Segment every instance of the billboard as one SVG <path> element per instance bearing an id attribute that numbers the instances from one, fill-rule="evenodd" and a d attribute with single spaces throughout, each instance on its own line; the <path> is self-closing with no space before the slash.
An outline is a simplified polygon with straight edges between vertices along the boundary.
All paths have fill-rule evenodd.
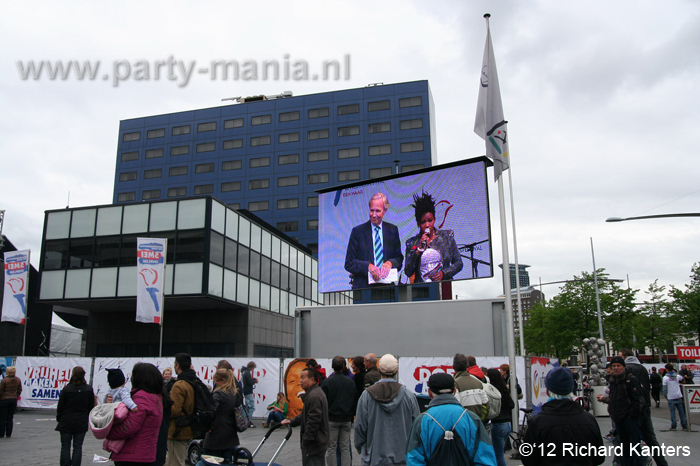
<path id="1" fill-rule="evenodd" d="M 319 292 L 331 292 L 365 288 L 379 284 L 404 284 L 492 277 L 493 273 L 486 168 L 490 163 L 484 156 L 460 162 L 438 166 L 403 175 L 395 175 L 360 184 L 350 185 L 319 191 Z"/>

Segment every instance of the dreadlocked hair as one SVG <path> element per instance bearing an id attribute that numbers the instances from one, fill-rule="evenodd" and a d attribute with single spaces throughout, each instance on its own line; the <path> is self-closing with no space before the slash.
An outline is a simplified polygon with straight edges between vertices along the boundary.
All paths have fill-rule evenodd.
<path id="1" fill-rule="evenodd" d="M 424 215 L 429 212 L 435 216 L 435 200 L 428 192 L 422 191 L 420 196 L 416 194 L 413 195 L 414 203 L 410 205 L 415 208 L 415 216 L 417 224 L 420 224 L 423 216 Z"/>

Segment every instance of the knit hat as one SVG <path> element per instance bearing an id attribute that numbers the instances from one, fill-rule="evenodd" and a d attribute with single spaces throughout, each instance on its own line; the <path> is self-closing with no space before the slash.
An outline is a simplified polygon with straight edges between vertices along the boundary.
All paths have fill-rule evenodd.
<path id="1" fill-rule="evenodd" d="M 433 393 L 437 395 L 438 394 L 452 393 L 454 389 L 454 378 L 448 374 L 444 373 L 435 373 L 430 376 L 428 382 L 428 386 Z"/>
<path id="2" fill-rule="evenodd" d="M 626 366 L 625 360 L 620 356 L 615 356 L 610 360 L 611 365 L 616 364 L 620 364 L 624 366 Z"/>
<path id="3" fill-rule="evenodd" d="M 381 357 L 378 363 L 378 369 L 381 374 L 391 376 L 395 375 L 398 371 L 398 361 L 392 354 L 386 354 Z"/>
<path id="4" fill-rule="evenodd" d="M 107 369 L 108 374 L 107 377 L 110 388 L 114 389 L 119 387 L 125 383 L 125 377 L 121 369 Z"/>
<path id="5" fill-rule="evenodd" d="M 559 395 L 567 395 L 573 392 L 574 386 L 574 381 L 573 376 L 568 368 L 561 367 L 557 367 L 549 371 L 545 379 L 545 385 L 549 392 Z"/>

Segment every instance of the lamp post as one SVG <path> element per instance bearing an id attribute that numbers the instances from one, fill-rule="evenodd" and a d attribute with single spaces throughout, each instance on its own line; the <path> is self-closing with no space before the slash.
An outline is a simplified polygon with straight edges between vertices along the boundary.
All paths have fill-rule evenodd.
<path id="1" fill-rule="evenodd" d="M 606 219 L 606 222 L 613 223 L 632 220 L 650 219 L 661 218 L 666 218 L 689 217 L 700 217 L 700 213 L 677 213 L 675 214 L 662 214 L 646 216 L 640 216 L 624 218 L 616 217 L 610 217 Z"/>

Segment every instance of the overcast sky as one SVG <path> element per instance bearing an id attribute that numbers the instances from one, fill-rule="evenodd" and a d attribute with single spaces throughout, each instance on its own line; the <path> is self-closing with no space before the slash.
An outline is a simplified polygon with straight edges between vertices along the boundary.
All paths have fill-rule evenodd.
<path id="1" fill-rule="evenodd" d="M 504 2 L 332 1 L 185 2 L 172 0 L 143 2 L 6 2 L 0 22 L 0 158 L 0 209 L 6 209 L 4 233 L 19 249 L 31 248 L 33 265 L 38 266 L 44 211 L 65 207 L 70 190 L 70 207 L 111 203 L 119 120 L 222 105 L 220 98 L 291 91 L 298 95 L 361 87 L 371 83 L 429 80 L 435 104 L 439 164 L 483 155 L 485 143 L 472 132 L 486 29 L 483 13 L 489 12 L 505 115 L 508 122 L 520 263 L 528 263 L 532 282 L 564 280 L 592 269 L 590 239 L 594 241 L 597 266 L 606 268 L 613 278 L 629 279 L 631 287 L 645 290 L 655 278 L 663 285 L 684 286 L 698 255 L 700 218 L 650 220 L 605 224 L 605 218 L 700 211 L 700 163 L 696 155 L 700 101 L 700 3 L 692 1 L 552 1 Z M 215 80 L 195 72 L 185 86 L 175 67 L 171 81 L 163 67 L 159 79 L 128 79 L 114 85 L 113 62 L 121 60 L 136 70 L 136 61 L 177 60 L 204 65 L 213 60 L 307 60 L 311 73 L 324 60 L 350 58 L 349 79 L 329 80 Z M 17 62 L 30 60 L 100 60 L 97 80 L 21 79 Z M 454 292 L 461 297 L 486 298 L 502 293 L 501 278 L 458 283 Z M 496 185 L 490 182 L 494 264 L 501 261 Z M 557 293 L 557 286 L 543 288 L 549 298 Z"/>

